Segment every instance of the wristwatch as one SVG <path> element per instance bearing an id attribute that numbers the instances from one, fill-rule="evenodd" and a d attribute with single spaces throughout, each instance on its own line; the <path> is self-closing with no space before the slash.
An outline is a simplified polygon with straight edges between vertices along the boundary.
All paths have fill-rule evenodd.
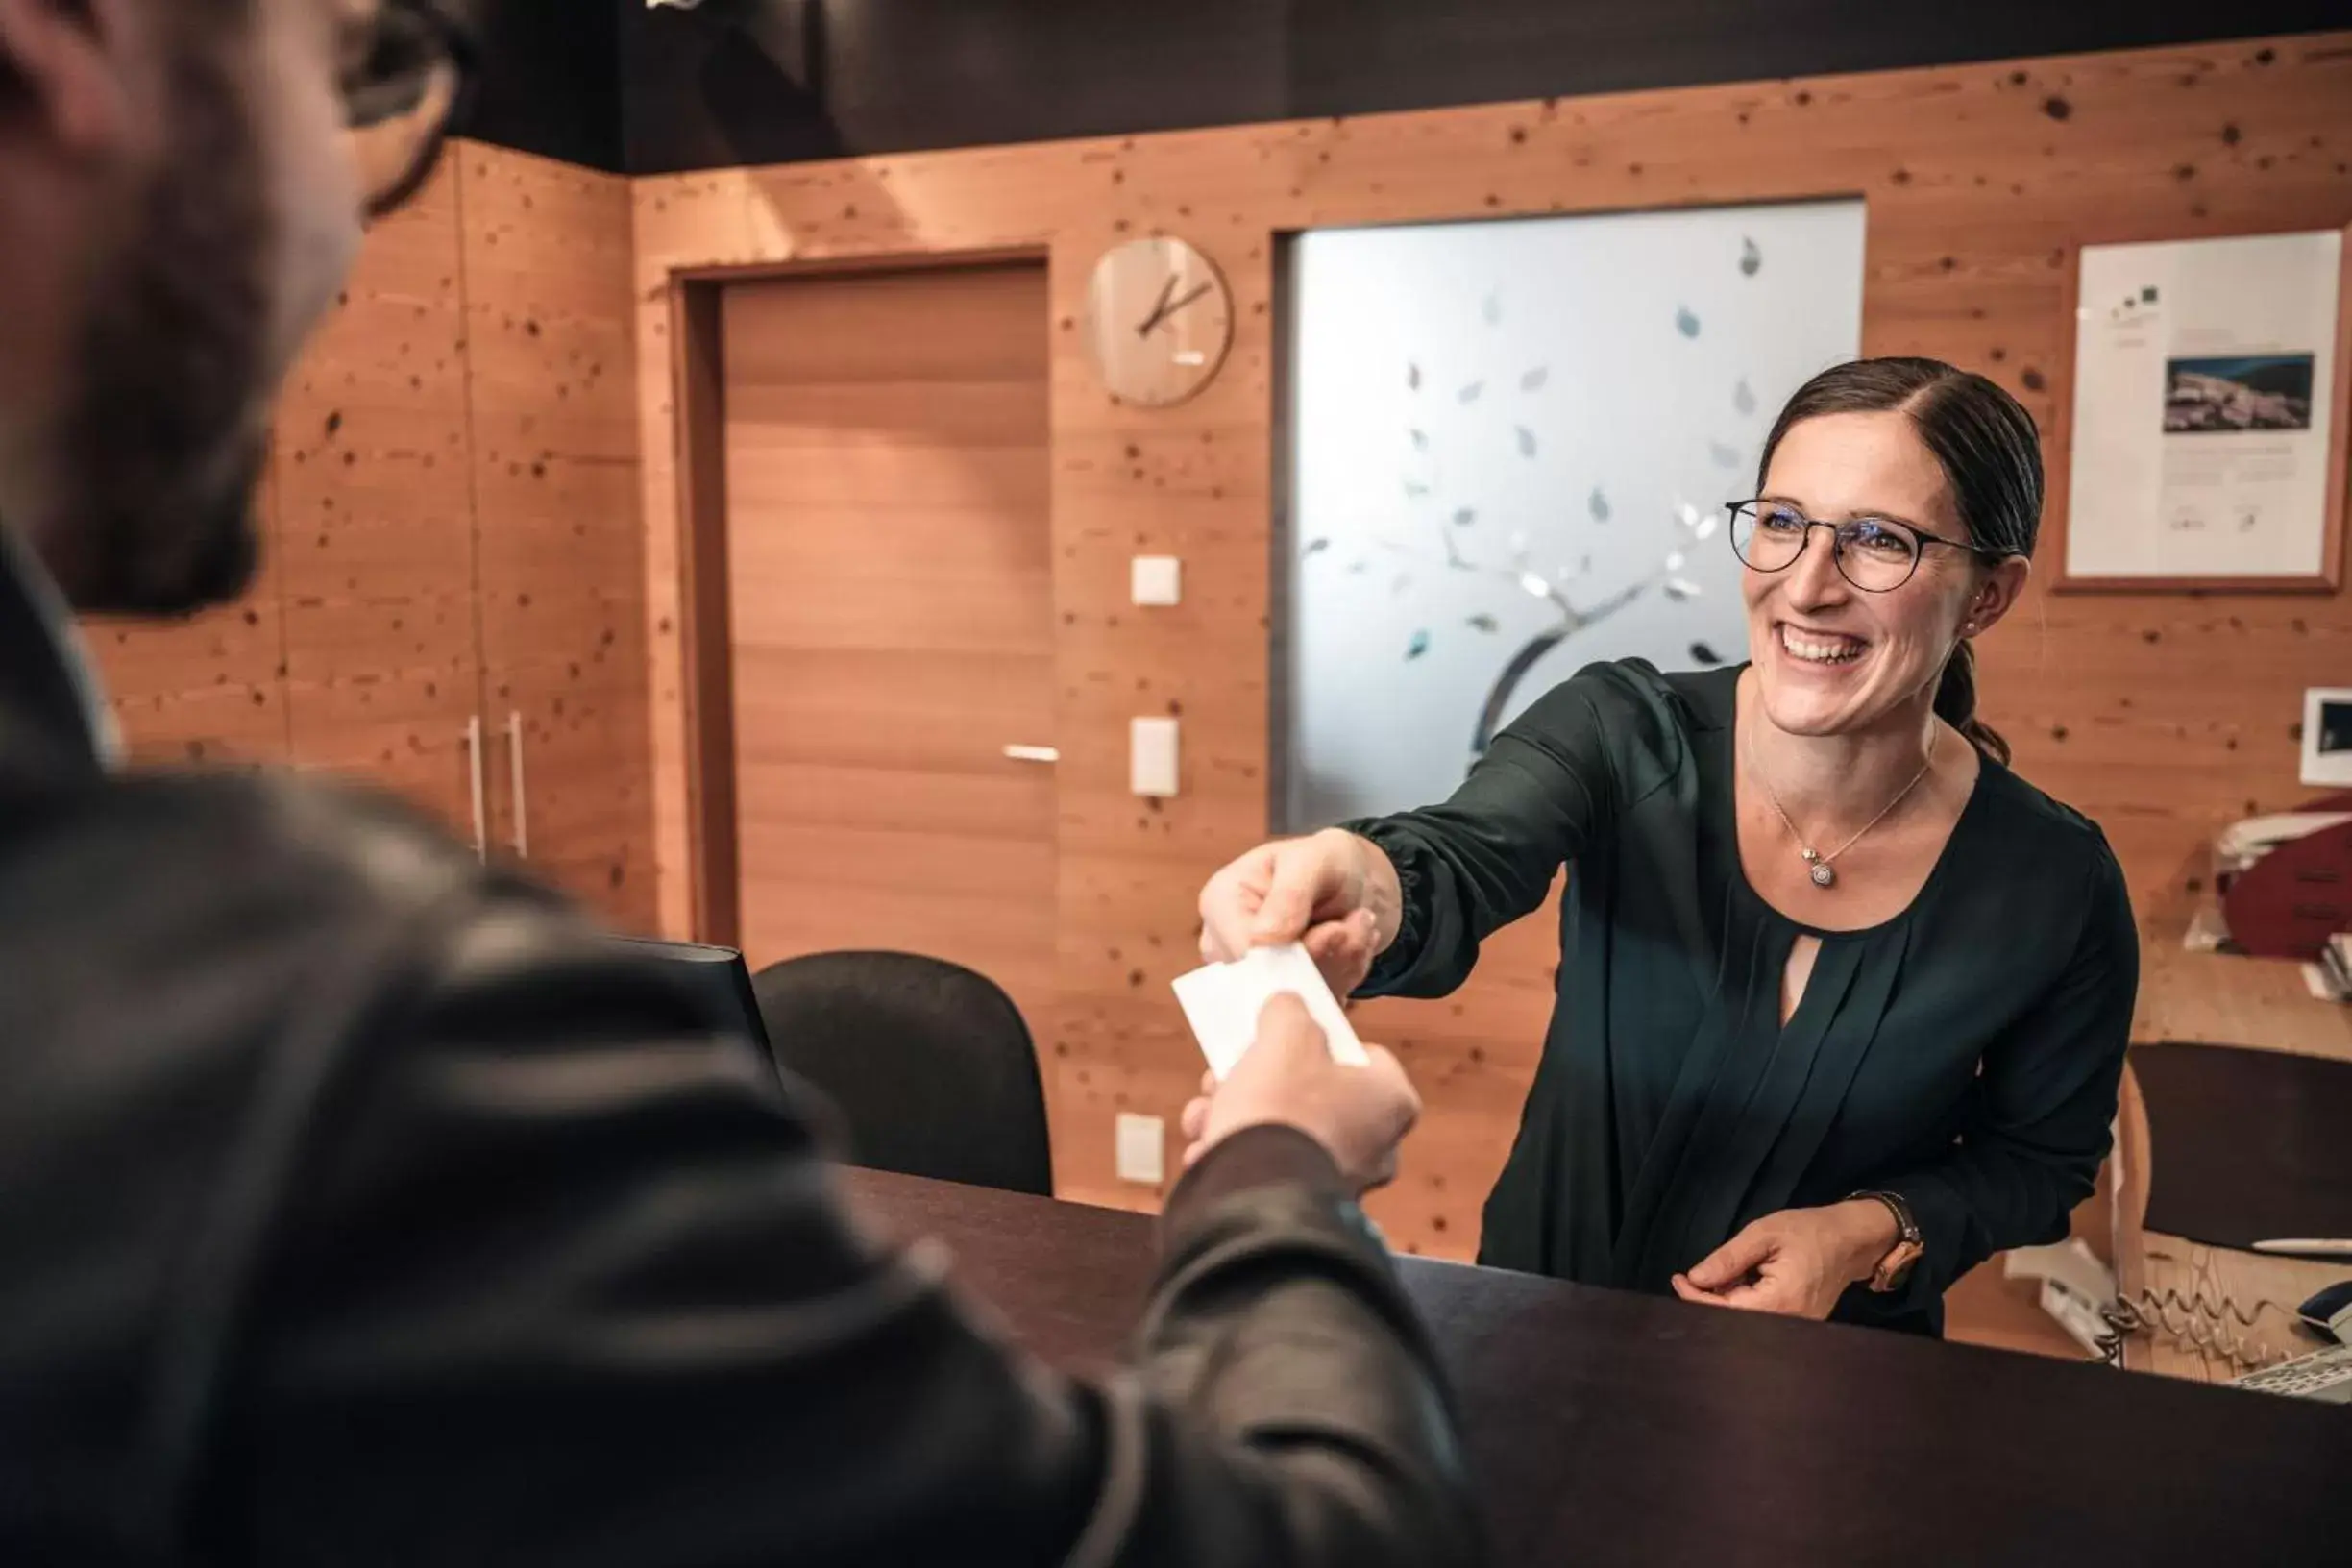
<path id="1" fill-rule="evenodd" d="M 1876 1265 L 1869 1281 L 1870 1289 L 1876 1293 L 1890 1293 L 1901 1288 L 1923 1253 L 1923 1236 L 1907 1202 L 1898 1194 L 1880 1189 L 1854 1192 L 1850 1200 L 1871 1199 L 1884 1204 L 1894 1215 L 1899 1230 L 1896 1241 Z"/>

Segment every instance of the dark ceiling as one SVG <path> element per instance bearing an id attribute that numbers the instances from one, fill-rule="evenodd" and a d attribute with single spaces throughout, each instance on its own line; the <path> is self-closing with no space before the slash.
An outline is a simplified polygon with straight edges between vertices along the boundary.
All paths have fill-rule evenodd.
<path id="1" fill-rule="evenodd" d="M 2352 0 L 707 0 L 696 10 L 648 9 L 644 0 L 485 0 L 492 68 L 471 130 L 486 139 L 632 173 L 1250 122 L 1614 90 L 1899 67 L 2352 27 Z"/>

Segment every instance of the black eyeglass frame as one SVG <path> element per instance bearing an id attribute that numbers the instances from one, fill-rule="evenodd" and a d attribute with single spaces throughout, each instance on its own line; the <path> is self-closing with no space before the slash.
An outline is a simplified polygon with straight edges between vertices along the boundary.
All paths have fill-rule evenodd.
<path id="1" fill-rule="evenodd" d="M 411 162 L 399 179 L 366 196 L 365 215 L 373 221 L 404 208 L 430 179 L 451 135 L 469 109 L 478 75 L 479 50 L 471 26 L 449 11 L 442 0 L 387 0 L 377 20 L 378 35 L 360 77 L 340 84 L 348 127 L 360 131 L 416 110 L 437 68 L 446 64 L 454 76 L 449 101 L 438 122 L 420 141 Z"/>
<path id="2" fill-rule="evenodd" d="M 1873 593 L 1896 592 L 1912 580 L 1924 557 L 1924 549 L 1915 551 L 1902 580 L 1881 587 L 1861 583 L 1847 570 L 1843 530 L 1865 525 L 1898 528 L 1923 546 L 1935 545 L 1971 554 L 1992 563 L 2003 558 L 2001 553 L 1967 541 L 1949 539 L 1896 519 L 1862 517 L 1839 525 L 1810 518 L 1784 502 L 1769 502 L 1786 508 L 1804 520 L 1804 541 L 1787 561 L 1773 567 L 1757 566 L 1740 545 L 1742 516 L 1768 502 L 1769 497 L 1727 502 L 1729 540 L 1736 554 L 1746 568 L 1766 575 L 1788 570 L 1802 558 L 1810 543 L 1812 528 L 1825 528 L 1831 531 L 1833 563 L 1842 576 L 1858 591 Z"/>

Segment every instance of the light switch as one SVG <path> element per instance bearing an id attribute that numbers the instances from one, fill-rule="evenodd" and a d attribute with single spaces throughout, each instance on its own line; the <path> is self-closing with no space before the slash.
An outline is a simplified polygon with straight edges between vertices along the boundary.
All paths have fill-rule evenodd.
<path id="1" fill-rule="evenodd" d="M 1179 724 L 1175 718 L 1140 717 L 1131 720 L 1131 791 L 1139 796 L 1172 797 L 1178 795 L 1179 764 Z"/>
<path id="2" fill-rule="evenodd" d="M 1163 1118 L 1121 1112 L 1116 1117 L 1115 1136 L 1115 1169 L 1119 1180 L 1144 1185 L 1158 1186 L 1164 1178 L 1164 1131 Z"/>
<path id="3" fill-rule="evenodd" d="M 1131 564 L 1131 600 L 1137 606 L 1176 606 L 1182 602 L 1182 562 L 1177 556 L 1133 556 Z"/>

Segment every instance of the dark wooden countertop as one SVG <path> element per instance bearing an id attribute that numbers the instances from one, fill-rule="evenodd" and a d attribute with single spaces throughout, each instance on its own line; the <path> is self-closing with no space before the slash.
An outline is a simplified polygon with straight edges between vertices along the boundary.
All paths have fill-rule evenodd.
<path id="1" fill-rule="evenodd" d="M 1494 1271 L 1405 1259 L 1401 1271 L 1448 1359 L 1501 1562 L 1600 1565 L 1975 1563 L 2113 1561 L 2142 1564 L 2338 1562 L 2352 1535 L 2352 1410 L 1878 1332 L 1780 1320 Z M 1153 1221 L 1139 1215 L 863 1171 L 848 1180 L 860 1207 L 896 1237 L 936 1236 L 951 1249 L 959 1281 L 1046 1360 L 1080 1371 L 1111 1363 L 1135 1320 L 1154 1261 Z"/>

